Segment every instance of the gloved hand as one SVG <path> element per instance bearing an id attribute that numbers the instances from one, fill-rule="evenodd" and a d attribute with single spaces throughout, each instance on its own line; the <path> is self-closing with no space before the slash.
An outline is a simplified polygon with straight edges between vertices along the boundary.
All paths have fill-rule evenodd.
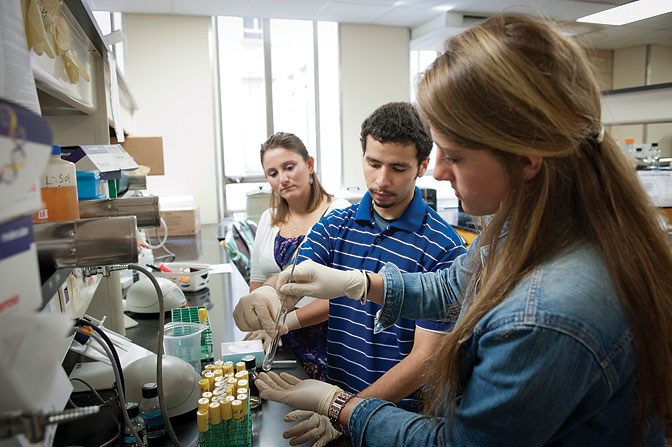
<path id="1" fill-rule="evenodd" d="M 286 439 L 291 438 L 290 445 L 298 445 L 313 439 L 318 439 L 311 447 L 321 447 L 325 446 L 330 442 L 338 438 L 342 433 L 335 429 L 331 423 L 328 417 L 311 411 L 301 410 L 294 410 L 286 415 L 283 419 L 286 422 L 294 422 L 305 419 L 284 432 L 282 436 Z"/>
<path id="2" fill-rule="evenodd" d="M 290 272 L 286 270 L 279 274 L 275 289 L 284 295 L 307 296 L 324 299 L 336 298 L 344 295 L 352 299 L 360 299 L 364 292 L 366 284 L 365 274 L 359 270 L 337 270 L 317 263 L 309 259 L 296 266 L 291 283 L 289 283 Z"/>
<path id="3" fill-rule="evenodd" d="M 268 344 L 272 341 L 272 337 L 269 336 L 265 330 L 255 330 L 257 331 L 248 332 L 243 340 L 262 340 L 263 348 L 266 352 Z M 278 342 L 278 347 L 282 346 L 282 341 L 281 338 Z"/>
<path id="4" fill-rule="evenodd" d="M 270 337 L 275 337 L 275 320 L 278 316 L 281 305 L 280 299 L 275 289 L 270 286 L 261 286 L 253 291 L 248 295 L 241 297 L 233 312 L 234 321 L 239 328 L 244 331 L 252 331 L 264 329 Z"/>
<path id="5" fill-rule="evenodd" d="M 264 399 L 283 403 L 295 409 L 311 410 L 323 415 L 327 416 L 329 407 L 334 397 L 337 393 L 342 392 L 341 388 L 321 381 L 310 379 L 301 380 L 287 373 L 282 373 L 279 375 L 271 371 L 268 373 L 260 373 L 255 383 L 260 392 L 260 397 Z"/>
<path id="6" fill-rule="evenodd" d="M 285 318 L 285 324 L 280 326 L 279 329 L 283 335 L 293 330 L 303 328 L 296 315 L 296 311 L 292 311 L 287 314 Z M 261 340 L 265 352 L 272 339 L 265 330 L 255 330 L 257 331 L 248 332 L 243 340 Z M 278 346 L 282 346 L 282 339 L 279 339 Z"/>

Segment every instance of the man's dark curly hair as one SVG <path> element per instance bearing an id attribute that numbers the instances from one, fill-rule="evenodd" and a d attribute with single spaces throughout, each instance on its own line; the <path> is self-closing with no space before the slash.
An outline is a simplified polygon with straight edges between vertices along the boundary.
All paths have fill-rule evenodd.
<path id="1" fill-rule="evenodd" d="M 362 123 L 360 137 L 363 153 L 366 153 L 366 142 L 369 135 L 374 139 L 382 143 L 413 143 L 416 148 L 416 156 L 419 164 L 429 157 L 433 143 L 432 139 L 428 131 L 424 126 L 416 109 L 413 105 L 403 102 L 390 102 L 378 108 Z"/>

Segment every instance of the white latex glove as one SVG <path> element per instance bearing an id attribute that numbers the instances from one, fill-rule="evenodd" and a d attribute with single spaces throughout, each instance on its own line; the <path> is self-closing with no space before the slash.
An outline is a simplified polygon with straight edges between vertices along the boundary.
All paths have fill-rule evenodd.
<path id="1" fill-rule="evenodd" d="M 270 286 L 261 286 L 253 291 L 248 295 L 241 297 L 233 312 L 234 321 L 239 328 L 244 331 L 253 331 L 261 329 L 265 330 L 270 337 L 275 337 L 275 319 L 279 313 L 281 306 L 281 301 L 275 289 Z"/>
<path id="2" fill-rule="evenodd" d="M 292 311 L 286 314 L 285 319 L 284 325 L 280 325 L 280 330 L 283 335 L 291 331 L 302 328 L 302 326 L 296 314 L 296 311 Z"/>
<path id="3" fill-rule="evenodd" d="M 283 437 L 287 439 L 291 438 L 290 445 L 296 445 L 301 444 L 310 440 L 317 439 L 312 447 L 324 447 L 330 442 L 338 438 L 342 433 L 335 429 L 331 423 L 328 417 L 311 411 L 301 410 L 296 410 L 287 414 L 283 419 L 286 422 L 294 422 L 303 420 L 283 433 Z"/>
<path id="4" fill-rule="evenodd" d="M 291 283 L 289 283 L 290 270 L 285 270 L 279 274 L 275 289 L 284 295 L 297 296 L 309 296 L 324 299 L 336 298 L 344 295 L 349 298 L 358 300 L 362 297 L 366 283 L 365 274 L 359 270 L 339 270 L 328 267 L 311 260 L 307 260 L 296 266 Z"/>
<path id="5" fill-rule="evenodd" d="M 258 330 L 256 331 L 248 332 L 243 340 L 262 340 L 263 348 L 266 352 L 268 344 L 272 341 L 272 337 L 269 336 L 265 330 Z M 278 347 L 282 346 L 282 341 L 281 338 L 278 342 Z"/>
<path id="6" fill-rule="evenodd" d="M 292 311 L 287 314 L 285 318 L 285 324 L 280 326 L 279 329 L 283 335 L 293 330 L 303 328 L 296 315 L 296 311 Z M 269 336 L 267 332 L 263 329 L 250 332 L 247 333 L 243 340 L 261 340 L 265 352 L 273 338 Z M 278 341 L 278 347 L 282 347 L 282 340 L 281 337 Z"/>
<path id="7" fill-rule="evenodd" d="M 337 393 L 342 392 L 341 388 L 324 382 L 312 379 L 301 380 L 289 374 L 283 372 L 279 375 L 271 371 L 268 373 L 260 373 L 255 383 L 260 392 L 260 397 L 264 399 L 283 403 L 295 409 L 310 410 L 326 416 L 328 415 L 328 410 L 332 400 Z"/>

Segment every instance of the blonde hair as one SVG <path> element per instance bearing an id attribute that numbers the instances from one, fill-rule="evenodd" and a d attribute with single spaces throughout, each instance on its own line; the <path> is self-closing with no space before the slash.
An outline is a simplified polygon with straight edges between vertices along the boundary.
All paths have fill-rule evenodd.
<path id="1" fill-rule="evenodd" d="M 634 421 L 636 433 L 642 439 L 648 409 L 654 408 L 662 419 L 667 415 L 672 402 L 672 381 L 668 378 L 672 367 L 672 283 L 660 273 L 672 271 L 672 258 L 667 238 L 658 221 L 656 211 L 620 148 L 608 134 L 602 137 L 600 96 L 598 87 L 585 53 L 576 43 L 560 34 L 553 25 L 522 15 L 506 14 L 492 18 L 447 41 L 445 52 L 427 70 L 418 87 L 418 100 L 423 117 L 434 130 L 455 144 L 470 149 L 490 150 L 500 160 L 509 177 L 509 190 L 499 209 L 481 235 L 482 244 L 491 246 L 485 266 L 481 267 L 479 258 L 473 265 L 474 276 L 469 294 L 473 304 L 438 349 L 428 383 L 438 384 L 428 390 L 426 412 L 438 414 L 447 411 L 454 416 L 462 351 L 461 341 L 469 335 L 482 317 L 505 300 L 508 294 L 531 270 L 562 250 L 579 241 L 592 244 L 600 251 L 635 339 L 637 354 L 638 401 Z M 530 182 L 523 179 L 519 159 L 521 155 L 543 156 L 540 172 Z M 508 221 L 507 237 L 498 243 L 503 226 Z M 474 282 L 480 278 L 478 291 Z"/>
<path id="2" fill-rule="evenodd" d="M 302 158 L 304 162 L 308 162 L 309 154 L 304 144 L 298 137 L 293 134 L 284 132 L 279 132 L 272 135 L 261 145 L 260 156 L 262 167 L 265 153 L 269 150 L 277 148 L 282 148 L 298 154 Z M 310 185 L 310 195 L 305 211 L 309 213 L 316 210 L 325 198 L 330 202 L 333 196 L 327 193 L 319 181 L 316 174 L 314 172 L 310 174 L 312 181 Z M 275 210 L 271 218 L 271 225 L 277 226 L 285 222 L 289 215 L 290 210 L 288 202 L 273 191 L 269 201 L 269 207 Z"/>

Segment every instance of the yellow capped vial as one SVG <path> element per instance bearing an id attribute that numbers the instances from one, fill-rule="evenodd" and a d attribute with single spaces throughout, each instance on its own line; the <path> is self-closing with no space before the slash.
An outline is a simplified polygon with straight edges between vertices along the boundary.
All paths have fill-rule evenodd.
<path id="1" fill-rule="evenodd" d="M 227 421 L 233 418 L 232 402 L 236 399 L 232 396 L 228 396 L 220 401 L 220 406 L 221 416 L 222 420 L 226 420 Z"/>
<path id="2" fill-rule="evenodd" d="M 209 401 L 213 396 L 214 395 L 210 392 L 205 392 L 201 394 L 202 399 L 203 398 L 207 398 Z"/>
<path id="3" fill-rule="evenodd" d="M 209 382 L 209 387 L 210 389 L 214 389 L 214 373 L 211 371 L 209 371 L 205 373 L 204 378 L 208 380 Z"/>
<path id="4" fill-rule="evenodd" d="M 216 425 L 220 423 L 221 422 L 221 418 L 220 403 L 218 402 L 211 402 L 209 406 L 209 411 L 210 423 L 214 425 Z"/>
<path id="5" fill-rule="evenodd" d="M 225 374 L 229 373 L 232 374 L 234 373 L 234 365 L 232 361 L 227 361 L 223 363 L 223 367 L 222 368 Z"/>
<path id="6" fill-rule="evenodd" d="M 215 379 L 219 377 L 223 377 L 223 373 L 222 369 L 215 369 L 214 371 L 214 375 Z"/>
<path id="7" fill-rule="evenodd" d="M 238 372 L 242 371 L 246 369 L 245 367 L 245 363 L 241 361 L 236 363 L 236 372 Z"/>
<path id="8" fill-rule="evenodd" d="M 237 380 L 246 379 L 244 380 L 249 380 L 249 374 L 247 370 L 243 370 L 244 371 L 237 372 L 234 376 Z"/>
<path id="9" fill-rule="evenodd" d="M 241 379 L 240 381 L 239 379 L 236 385 L 236 392 L 241 389 L 245 389 L 248 388 L 248 380 L 244 379 Z"/>
<path id="10" fill-rule="evenodd" d="M 208 411 L 208 408 L 210 401 L 208 398 L 204 398 L 202 397 L 197 401 L 198 403 L 198 409 L 199 411 L 202 410 Z"/>
<path id="11" fill-rule="evenodd" d="M 235 422 L 243 422 L 244 420 L 245 415 L 242 402 L 241 401 L 237 399 L 232 401 L 232 405 L 233 417 Z"/>
<path id="12" fill-rule="evenodd" d="M 236 399 L 241 401 L 244 411 L 244 415 L 247 415 L 248 413 L 248 398 L 247 394 L 238 394 L 236 397 Z"/>
<path id="13" fill-rule="evenodd" d="M 203 410 L 199 409 L 197 412 L 197 423 L 198 431 L 201 432 L 207 432 L 209 427 L 209 411 L 207 410 Z"/>
<path id="14" fill-rule="evenodd" d="M 207 312 L 205 308 L 199 308 L 198 313 L 200 322 L 203 323 L 207 322 Z"/>
<path id="15" fill-rule="evenodd" d="M 204 392 L 206 392 L 210 391 L 210 387 L 209 380 L 204 378 L 204 379 L 199 380 L 199 386 L 201 394 Z"/>

